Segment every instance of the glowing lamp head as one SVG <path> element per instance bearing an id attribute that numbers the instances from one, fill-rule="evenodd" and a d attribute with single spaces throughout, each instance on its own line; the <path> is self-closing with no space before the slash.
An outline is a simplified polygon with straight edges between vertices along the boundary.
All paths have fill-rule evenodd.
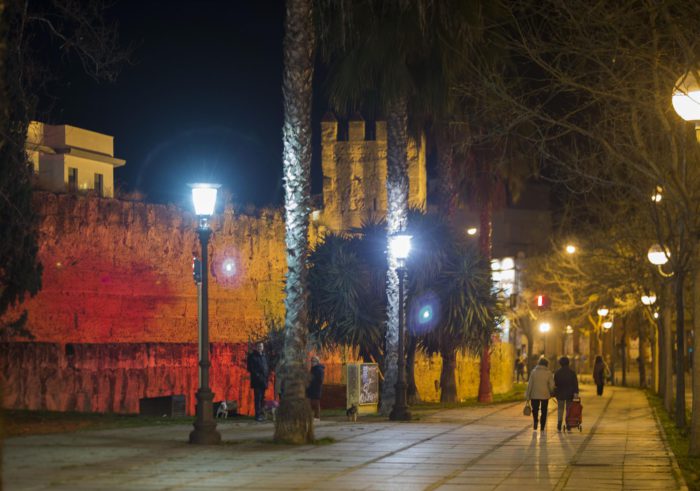
<path id="1" fill-rule="evenodd" d="M 543 322 L 539 324 L 539 331 L 542 333 L 546 333 L 550 331 L 551 329 L 551 324 L 547 322 Z"/>
<path id="2" fill-rule="evenodd" d="M 471 227 L 467 229 L 467 234 L 470 236 L 474 236 L 477 234 L 478 230 L 476 227 Z"/>
<path id="3" fill-rule="evenodd" d="M 661 202 L 663 198 L 663 187 L 661 186 L 656 186 L 656 188 L 654 192 L 651 196 L 651 198 L 652 202 L 657 203 Z"/>
<path id="4" fill-rule="evenodd" d="M 196 216 L 207 217 L 213 215 L 215 208 L 217 191 L 220 186 L 221 185 L 208 183 L 197 183 L 189 185 L 192 189 L 192 197 Z"/>
<path id="5" fill-rule="evenodd" d="M 601 317 L 604 317 L 608 315 L 609 311 L 610 310 L 606 307 L 602 307 L 597 310 L 597 314 Z"/>
<path id="6" fill-rule="evenodd" d="M 679 78 L 674 87 L 672 99 L 672 104 L 677 114 L 685 120 L 695 122 L 700 121 L 700 86 L 695 76 L 695 70 L 690 70 Z"/>
<path id="7" fill-rule="evenodd" d="M 603 321 L 602 327 L 607 330 L 611 329 L 613 326 L 613 322 L 611 321 L 605 321 L 604 323 Z"/>
<path id="8" fill-rule="evenodd" d="M 389 244 L 389 248 L 391 253 L 400 261 L 405 261 L 408 257 L 410 253 L 412 235 L 397 234 L 390 237 Z"/>
<path id="9" fill-rule="evenodd" d="M 666 264 L 668 261 L 670 256 L 670 252 L 667 247 L 663 247 L 659 244 L 654 244 L 649 248 L 647 256 L 650 263 L 654 265 L 660 266 Z"/>
<path id="10" fill-rule="evenodd" d="M 568 254 L 575 254 L 577 249 L 576 248 L 574 245 L 570 244 L 568 244 L 565 249 Z"/>
<path id="11" fill-rule="evenodd" d="M 659 317 L 659 313 L 658 312 L 654 312 L 653 314 L 653 318 L 656 319 L 660 318 Z"/>
<path id="12" fill-rule="evenodd" d="M 656 301 L 656 295 L 652 293 L 648 294 L 650 295 L 644 295 L 641 297 L 641 301 L 643 305 L 648 306 L 653 305 Z"/>
<path id="13" fill-rule="evenodd" d="M 567 325 L 566 328 L 566 334 L 570 334 L 569 335 L 573 333 L 573 327 L 571 325 Z"/>

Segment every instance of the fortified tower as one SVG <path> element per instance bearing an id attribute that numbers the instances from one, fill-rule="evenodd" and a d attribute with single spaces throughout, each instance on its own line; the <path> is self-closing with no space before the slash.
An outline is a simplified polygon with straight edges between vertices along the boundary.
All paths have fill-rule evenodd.
<path id="1" fill-rule="evenodd" d="M 370 217 L 384 218 L 387 210 L 387 192 L 386 187 L 387 165 L 387 137 L 386 122 L 378 121 L 374 124 L 366 123 L 360 114 L 356 114 L 349 119 L 347 129 L 339 127 L 339 122 L 333 114 L 327 113 L 321 121 L 322 148 L 323 196 L 323 209 L 321 223 L 327 230 L 335 232 L 346 231 L 353 227 L 358 227 Z M 427 192 L 425 145 L 425 137 L 419 142 L 409 138 L 408 152 L 409 206 L 425 209 Z"/>

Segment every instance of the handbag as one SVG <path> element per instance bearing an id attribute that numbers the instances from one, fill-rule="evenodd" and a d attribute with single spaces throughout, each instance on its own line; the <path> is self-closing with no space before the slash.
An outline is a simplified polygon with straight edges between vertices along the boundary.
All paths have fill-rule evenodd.
<path id="1" fill-rule="evenodd" d="M 531 408 L 530 403 L 531 402 L 527 401 L 523 409 L 523 415 L 526 416 L 530 416 L 532 412 Z"/>

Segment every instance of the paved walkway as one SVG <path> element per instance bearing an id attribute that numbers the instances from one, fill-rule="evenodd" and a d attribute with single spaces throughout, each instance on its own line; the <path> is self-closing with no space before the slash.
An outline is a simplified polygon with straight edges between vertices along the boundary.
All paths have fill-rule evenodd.
<path id="1" fill-rule="evenodd" d="M 316 429 L 316 438 L 333 437 L 335 444 L 297 447 L 271 444 L 272 423 L 224 423 L 219 425 L 225 442 L 217 447 L 196 447 L 185 443 L 191 427 L 171 426 L 98 431 L 14 438 L 5 441 L 3 469 L 5 490 L 217 490 L 238 489 L 419 490 L 634 489 L 681 489 L 672 469 L 672 463 L 643 392 L 631 389 L 607 388 L 603 398 L 596 397 L 588 387 L 583 393 L 584 431 L 565 434 L 556 433 L 556 412 L 551 413 L 547 432 L 532 432 L 531 420 L 521 415 L 522 403 L 441 411 L 416 423 L 353 423 L 321 422 Z"/>

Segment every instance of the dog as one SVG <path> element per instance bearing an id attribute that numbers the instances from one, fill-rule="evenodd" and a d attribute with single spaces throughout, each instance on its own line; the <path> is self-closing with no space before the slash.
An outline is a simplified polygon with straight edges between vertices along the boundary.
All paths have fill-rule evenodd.
<path id="1" fill-rule="evenodd" d="M 279 406 L 279 402 L 275 400 L 266 400 L 263 407 L 264 417 L 273 421 L 276 421 L 276 412 Z"/>
<path id="2" fill-rule="evenodd" d="M 357 422 L 358 408 L 356 404 L 353 404 L 352 406 L 346 409 L 346 415 L 348 419 L 348 421 Z"/>
<path id="3" fill-rule="evenodd" d="M 222 418 L 226 419 L 228 417 L 229 413 L 236 414 L 238 409 L 236 401 L 222 401 L 219 405 L 216 414 L 216 418 Z"/>

